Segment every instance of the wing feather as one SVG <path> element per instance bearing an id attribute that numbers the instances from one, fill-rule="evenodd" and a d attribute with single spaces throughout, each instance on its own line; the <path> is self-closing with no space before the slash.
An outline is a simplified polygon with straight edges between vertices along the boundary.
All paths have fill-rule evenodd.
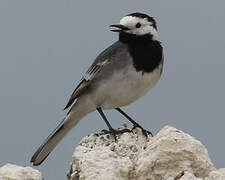
<path id="1" fill-rule="evenodd" d="M 84 75 L 81 80 L 77 87 L 76 87 L 69 100 L 65 108 L 64 109 L 64 110 L 71 106 L 77 97 L 79 97 L 79 96 L 86 88 L 91 80 L 95 77 L 97 73 L 99 73 L 104 66 L 108 63 L 108 59 L 103 60 L 95 61 Z"/>

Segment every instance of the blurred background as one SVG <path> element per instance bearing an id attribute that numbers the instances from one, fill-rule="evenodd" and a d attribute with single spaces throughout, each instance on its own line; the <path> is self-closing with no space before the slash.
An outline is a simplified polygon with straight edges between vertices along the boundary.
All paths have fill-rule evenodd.
<path id="1" fill-rule="evenodd" d="M 162 78 L 156 86 L 145 97 L 123 109 L 138 122 L 155 134 L 165 125 L 170 125 L 190 134 L 202 142 L 208 150 L 213 163 L 217 168 L 225 167 L 224 149 L 225 125 L 225 85 L 224 81 L 225 75 L 225 61 L 224 57 L 225 47 L 225 1 L 197 0 L 184 1 L 176 0 L 165 1 L 161 0 L 155 1 L 121 1 L 117 0 L 111 1 L 37 0 L 0 0 L 0 123 L 0 167 L 9 162 L 25 166 L 31 165 L 29 161 L 34 152 L 43 141 L 63 118 L 66 113 L 63 109 L 80 79 L 100 52 L 118 39 L 118 35 L 109 31 L 109 25 L 116 23 L 125 15 L 134 12 L 142 12 L 155 17 L 158 23 L 159 34 L 164 48 L 165 64 Z M 96 111 L 83 119 L 57 147 L 41 166 L 37 167 L 43 174 L 46 180 L 57 179 L 65 179 L 72 158 L 72 154 L 82 137 L 106 128 L 105 124 Z M 130 124 L 120 114 L 112 110 L 106 113 L 113 127 L 117 128 L 125 123 Z"/>

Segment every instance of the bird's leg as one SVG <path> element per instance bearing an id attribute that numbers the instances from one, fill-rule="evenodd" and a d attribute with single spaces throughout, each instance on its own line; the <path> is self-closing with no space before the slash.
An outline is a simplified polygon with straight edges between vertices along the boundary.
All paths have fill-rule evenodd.
<path id="1" fill-rule="evenodd" d="M 116 140 L 116 134 L 121 134 L 127 132 L 131 132 L 131 130 L 127 129 L 117 130 L 113 129 L 106 117 L 101 108 L 97 108 L 97 112 L 98 111 L 105 122 L 109 129 L 109 131 L 106 130 L 102 131 L 106 134 L 109 133 L 113 135 L 115 140 Z"/>
<path id="2" fill-rule="evenodd" d="M 141 129 L 143 134 L 147 137 L 147 136 L 149 133 L 152 137 L 153 135 L 150 131 L 146 130 L 142 127 L 129 116 L 122 110 L 119 108 L 115 108 L 115 109 L 127 118 L 133 125 L 133 126 L 132 130 L 136 128 L 137 127 Z"/>

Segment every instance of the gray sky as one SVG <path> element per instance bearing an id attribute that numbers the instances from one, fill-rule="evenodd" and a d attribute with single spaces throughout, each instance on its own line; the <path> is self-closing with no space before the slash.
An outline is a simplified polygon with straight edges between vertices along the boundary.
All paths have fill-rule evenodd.
<path id="1" fill-rule="evenodd" d="M 225 75 L 224 69 L 225 65 L 224 55 L 225 49 L 225 1 L 219 0 L 193 0 L 185 1 L 175 0 L 165 1 L 161 0 L 155 1 L 122 1 L 116 0 L 108 1 L 43 0 L 0 0 L 0 80 L 1 89 L 0 98 L 0 116 L 1 120 L 0 133 L 0 167 L 8 162 L 20 165 L 30 165 L 29 161 L 33 153 L 67 113 L 62 111 L 75 87 L 86 70 L 99 53 L 118 39 L 117 34 L 110 32 L 108 25 L 119 22 L 120 18 L 129 13 L 139 11 L 155 17 L 157 21 L 161 40 L 164 46 L 165 62 L 163 76 L 155 88 L 142 99 L 124 108 L 124 110 L 146 128 L 155 134 L 164 126 L 169 124 L 192 135 L 201 141 L 207 148 L 212 161 L 216 167 L 225 167 L 224 149 L 225 125 L 225 85 L 224 81 Z M 83 119 L 57 147 L 48 158 L 38 169 L 42 171 L 45 179 L 66 179 L 66 172 L 68 171 L 74 149 L 82 137 L 107 127 L 98 114 L 94 112 Z M 127 121 L 115 111 L 107 111 L 108 118 L 114 127 L 119 127 Z"/>

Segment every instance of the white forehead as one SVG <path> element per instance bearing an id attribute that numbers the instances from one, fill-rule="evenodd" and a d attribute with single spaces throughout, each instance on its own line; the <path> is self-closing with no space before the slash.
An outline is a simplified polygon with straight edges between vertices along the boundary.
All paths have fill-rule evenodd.
<path id="1" fill-rule="evenodd" d="M 131 16 L 126 16 L 124 17 L 120 20 L 120 24 L 124 25 L 125 26 L 130 27 L 135 26 L 139 21 L 142 25 L 146 24 L 150 24 L 149 25 L 153 23 L 149 22 L 147 18 L 142 18 Z"/>

